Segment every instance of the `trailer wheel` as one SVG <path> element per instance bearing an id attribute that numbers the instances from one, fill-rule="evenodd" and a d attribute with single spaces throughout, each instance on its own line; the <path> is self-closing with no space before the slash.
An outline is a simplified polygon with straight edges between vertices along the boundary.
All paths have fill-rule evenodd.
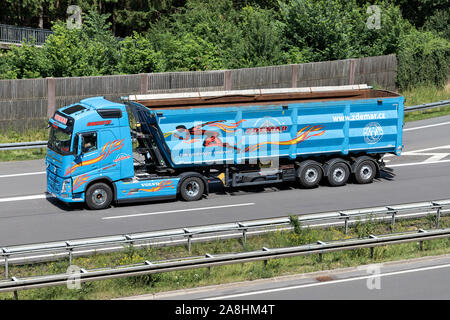
<path id="1" fill-rule="evenodd" d="M 355 174 L 355 180 L 360 184 L 365 184 L 373 182 L 373 180 L 377 172 L 376 166 L 373 162 L 369 160 L 365 160 L 358 164 L 356 168 L 355 169 L 354 176 Z"/>
<path id="2" fill-rule="evenodd" d="M 350 171 L 347 165 L 343 162 L 337 162 L 333 164 L 332 164 L 328 172 L 328 176 L 327 177 L 328 181 L 331 186 L 340 186 L 345 185 L 348 180 L 350 175 Z"/>
<path id="3" fill-rule="evenodd" d="M 111 204 L 113 196 L 112 190 L 107 184 L 103 183 L 95 183 L 89 187 L 86 192 L 86 197 L 85 201 L 88 208 L 92 210 L 98 210 L 107 208 Z"/>
<path id="4" fill-rule="evenodd" d="M 314 161 L 306 161 L 301 163 L 297 170 L 297 175 L 298 181 L 301 186 L 305 188 L 312 188 L 317 186 L 320 182 L 323 176 L 323 172 L 321 166 L 318 162 Z"/>
<path id="5" fill-rule="evenodd" d="M 204 183 L 201 178 L 192 176 L 194 177 L 189 177 L 184 180 L 181 185 L 180 190 L 180 194 L 183 200 L 188 201 L 194 201 L 198 200 L 202 197 L 205 188 Z"/>

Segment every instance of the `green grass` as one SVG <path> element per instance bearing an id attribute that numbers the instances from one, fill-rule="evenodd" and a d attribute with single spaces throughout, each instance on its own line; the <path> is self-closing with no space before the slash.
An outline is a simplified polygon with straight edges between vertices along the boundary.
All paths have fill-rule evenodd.
<path id="1" fill-rule="evenodd" d="M 0 133 L 0 143 L 28 142 L 37 141 L 46 141 L 48 138 L 48 129 L 36 129 L 34 130 L 28 130 L 24 132 L 20 132 L 12 130 L 10 130 L 6 133 L 4 132 Z M 45 158 L 46 154 L 46 148 L 40 148 L 38 149 L 28 149 L 18 150 L 0 151 L 0 161 L 11 161 L 28 160 L 41 159 Z"/>
<path id="2" fill-rule="evenodd" d="M 445 88 L 439 89 L 433 86 L 423 86 L 408 90 L 400 93 L 405 97 L 405 106 L 410 106 L 417 105 L 425 103 L 435 102 L 443 100 L 450 100 L 450 82 Z M 406 113 L 404 118 L 405 122 L 409 122 L 442 116 L 450 114 L 450 106 L 448 107 L 438 108 L 430 110 Z"/>
<path id="3" fill-rule="evenodd" d="M 118 297 L 160 292 L 263 278 L 356 266 L 360 265 L 450 253 L 450 239 L 424 241 L 423 250 L 419 251 L 417 242 L 378 247 L 374 251 L 374 257 L 370 259 L 369 248 L 327 253 L 323 254 L 323 260 L 319 261 L 317 255 L 311 255 L 273 260 L 269 260 L 267 266 L 258 262 L 212 267 L 210 271 L 204 268 L 91 282 L 83 283 L 81 290 L 70 290 L 63 286 L 19 291 L 19 299 L 108 299 Z M 153 261 L 191 256 L 203 256 L 207 253 L 213 254 L 259 250 L 264 246 L 269 248 L 284 247 L 316 242 L 318 240 L 327 241 L 367 236 L 369 234 L 383 234 L 391 232 L 413 231 L 420 228 L 429 229 L 433 227 L 434 216 L 411 220 L 398 220 L 393 228 L 389 224 L 372 221 L 365 223 L 359 223 L 349 228 L 349 233 L 345 235 L 342 228 L 312 229 L 297 229 L 297 232 L 277 231 L 273 233 L 248 238 L 245 247 L 239 239 L 235 239 L 193 244 L 191 254 L 188 253 L 185 246 L 154 248 L 127 248 L 122 252 L 75 258 L 72 263 L 82 268 L 89 269 L 140 263 L 146 260 Z M 55 262 L 34 264 L 23 266 L 10 266 L 10 276 L 22 277 L 66 272 L 68 265 L 67 259 Z M 441 217 L 441 228 L 450 227 L 450 216 Z M 13 293 L 1 293 L 0 299 L 13 299 Z"/>

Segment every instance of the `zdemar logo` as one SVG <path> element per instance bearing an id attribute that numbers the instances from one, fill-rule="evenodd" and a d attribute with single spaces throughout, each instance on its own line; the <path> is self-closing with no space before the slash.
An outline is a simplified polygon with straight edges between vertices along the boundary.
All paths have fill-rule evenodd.
<path id="1" fill-rule="evenodd" d="M 379 123 L 375 122 L 370 122 L 372 123 L 367 124 L 363 131 L 364 138 L 366 143 L 370 144 L 374 144 L 380 141 L 383 136 L 383 130 Z"/>

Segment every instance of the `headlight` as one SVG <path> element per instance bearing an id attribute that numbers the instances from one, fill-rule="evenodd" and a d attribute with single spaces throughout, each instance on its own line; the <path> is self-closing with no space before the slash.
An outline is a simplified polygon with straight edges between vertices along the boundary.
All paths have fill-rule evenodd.
<path id="1" fill-rule="evenodd" d="M 64 180 L 62 185 L 61 192 L 62 193 L 66 193 L 70 189 L 71 179 L 68 179 Z"/>

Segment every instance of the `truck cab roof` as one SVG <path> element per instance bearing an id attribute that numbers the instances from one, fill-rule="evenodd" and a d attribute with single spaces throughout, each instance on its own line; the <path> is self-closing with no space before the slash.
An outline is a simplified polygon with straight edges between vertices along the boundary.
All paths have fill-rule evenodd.
<path id="1" fill-rule="evenodd" d="M 81 101 L 62 108 L 58 109 L 53 120 L 58 126 L 59 122 L 64 125 L 67 125 L 67 120 L 65 120 L 65 116 L 72 121 L 74 121 L 82 126 L 93 127 L 101 124 L 126 125 L 126 122 L 122 123 L 121 119 L 123 114 L 126 114 L 125 106 L 122 104 L 110 101 L 101 96 L 97 97 L 94 97 L 81 100 Z"/>

